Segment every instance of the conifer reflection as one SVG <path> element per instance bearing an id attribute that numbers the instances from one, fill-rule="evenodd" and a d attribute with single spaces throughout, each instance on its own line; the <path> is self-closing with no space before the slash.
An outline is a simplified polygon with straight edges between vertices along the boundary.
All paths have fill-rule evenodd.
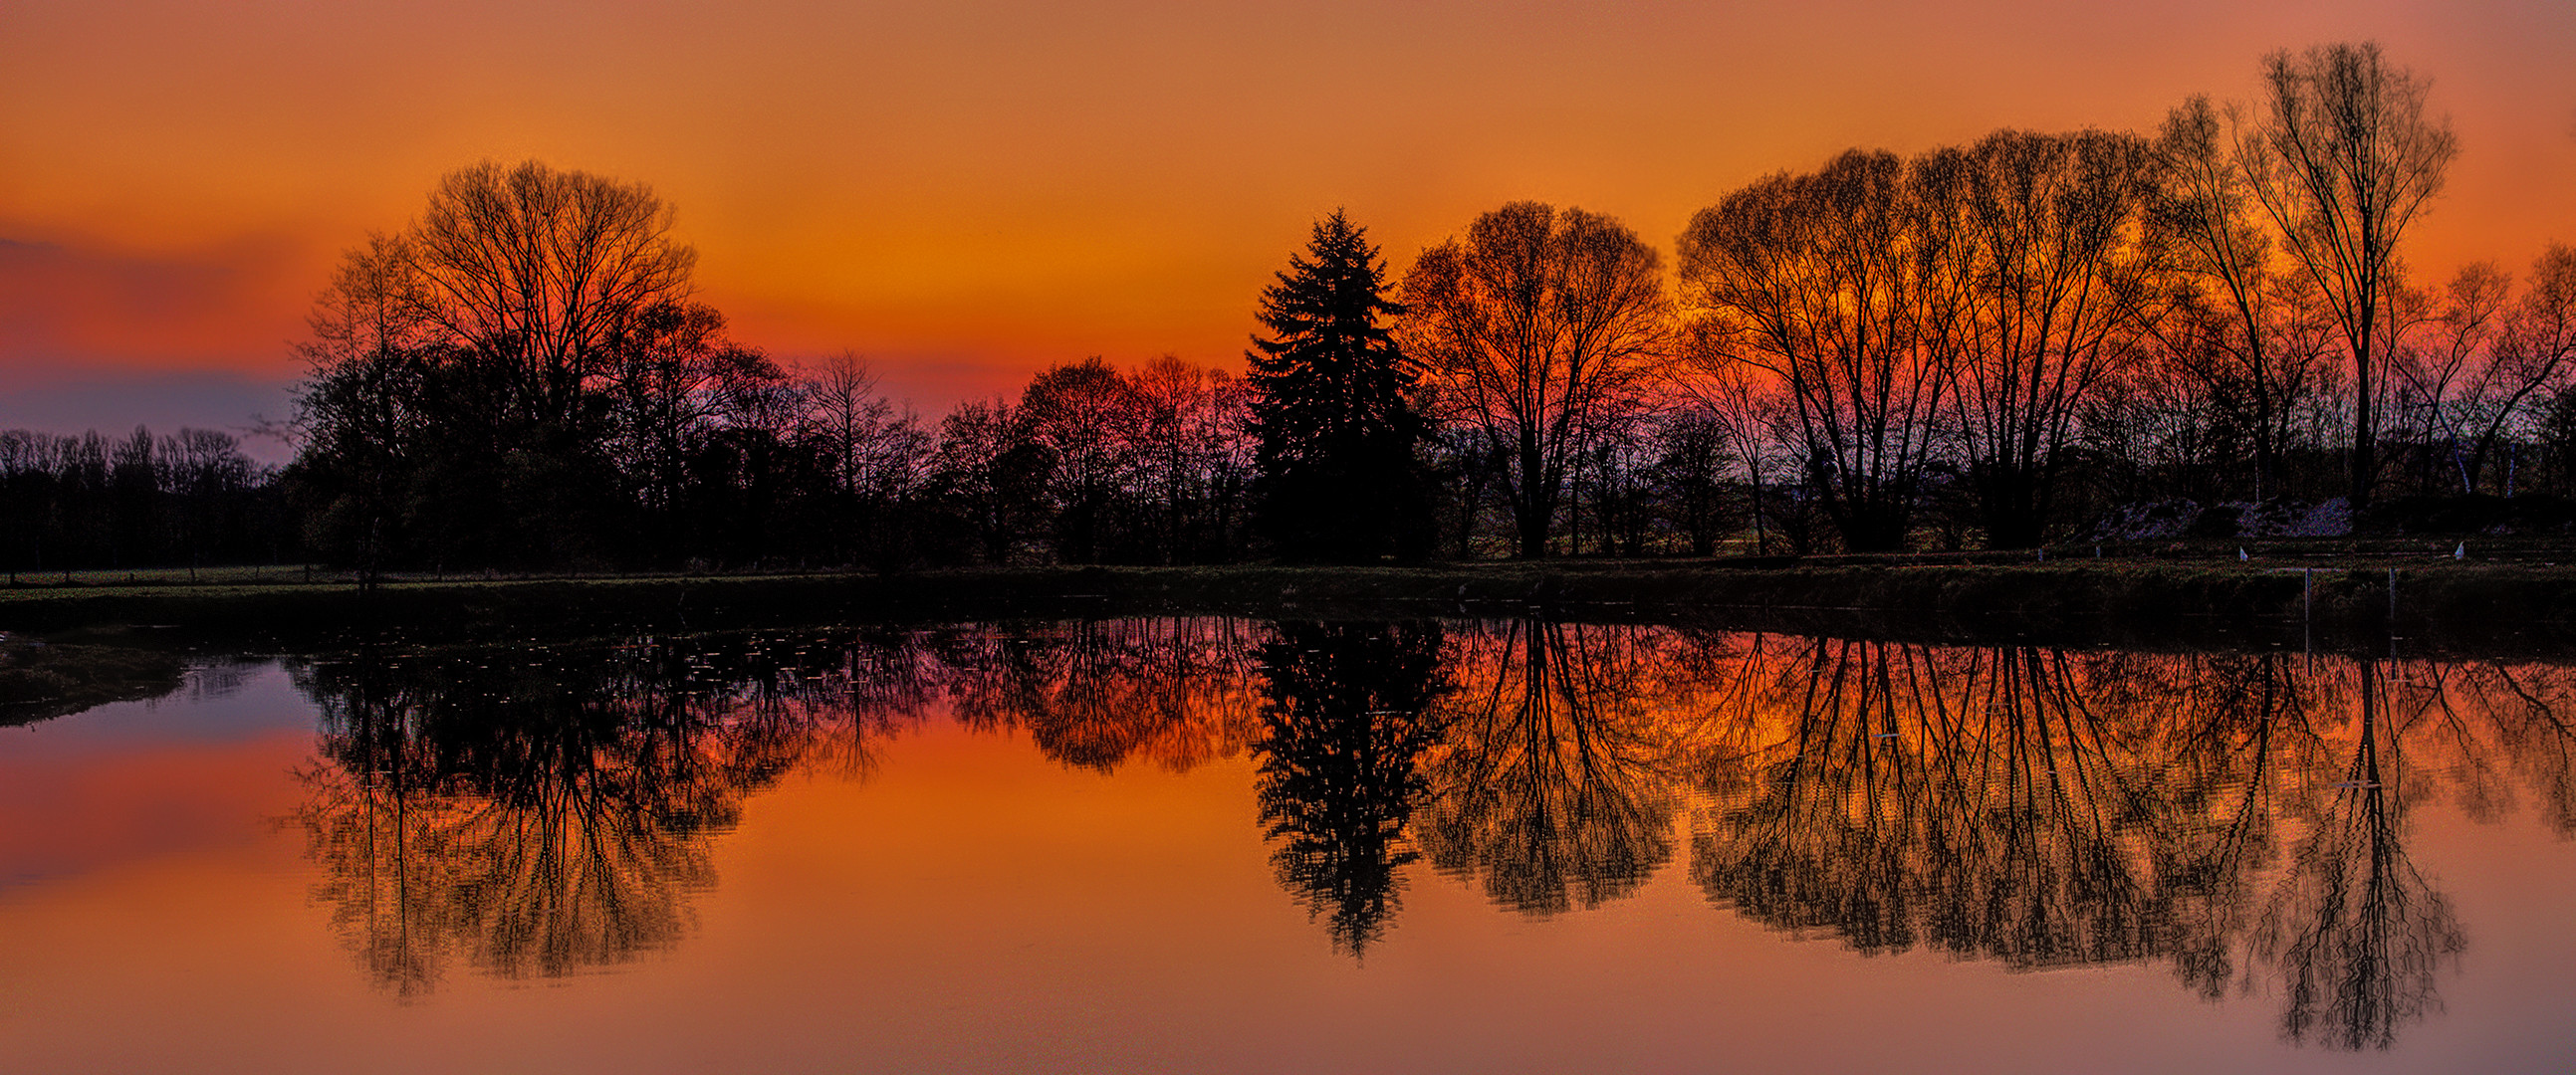
<path id="1" fill-rule="evenodd" d="M 1401 901 L 1403 867 L 1419 858 L 1405 831 L 1427 788 L 1418 760 L 1440 736 L 1431 704 L 1443 690 L 1440 667 L 1443 633 L 1437 624 L 1376 625 L 1280 623 L 1258 651 L 1263 684 L 1258 792 L 1265 835 L 1279 842 L 1271 857 L 1280 882 L 1314 916 L 1324 918 L 1335 948 L 1359 957 L 1381 934 Z"/>
<path id="2" fill-rule="evenodd" d="M 1641 696 L 1642 676 L 1652 666 L 1635 647 L 1642 637 L 1634 628 L 1586 626 L 1530 618 L 1463 635 L 1452 649 L 1452 677 L 1457 685 L 1436 708 L 1444 733 L 1425 769 L 1434 794 L 1421 826 L 1421 841 L 1437 869 L 1479 877 L 1491 900 L 1526 914 L 1553 914 L 1579 906 L 1588 909 L 1632 893 L 1671 856 L 1679 796 L 1673 784 L 1677 726 Z"/>

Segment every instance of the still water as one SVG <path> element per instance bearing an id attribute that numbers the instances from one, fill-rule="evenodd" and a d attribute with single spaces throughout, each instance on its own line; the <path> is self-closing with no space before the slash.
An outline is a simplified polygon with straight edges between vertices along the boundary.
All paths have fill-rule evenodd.
<path id="1" fill-rule="evenodd" d="M 178 694 L 0 730 L 0 1071 L 2570 1071 L 2576 1043 L 2576 667 L 2537 663 L 1955 647 L 1532 620 L 1379 624 L 1167 619 L 693 637 L 550 647 L 401 649 L 204 664 Z"/>

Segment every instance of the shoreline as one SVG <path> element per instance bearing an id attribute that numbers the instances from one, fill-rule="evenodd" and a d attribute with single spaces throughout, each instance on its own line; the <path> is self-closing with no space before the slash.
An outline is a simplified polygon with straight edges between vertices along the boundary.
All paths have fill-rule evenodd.
<path id="1" fill-rule="evenodd" d="M 387 634 L 413 640 L 510 642 L 550 637 L 966 620 L 1212 614 L 1278 619 L 1501 617 L 1524 615 L 1936 641 L 2175 648 L 2277 648 L 2288 645 L 2347 652 L 2385 652 L 2394 636 L 2410 652 L 2576 653 L 2576 567 L 2443 561 L 2402 566 L 2077 560 L 2009 564 L 1734 561 L 1541 561 L 1374 567 L 1265 566 L 973 568 L 898 574 L 675 575 L 389 582 L 368 593 L 347 582 L 158 583 L 0 587 L 0 632 L 79 638 L 166 639 L 188 646 L 330 647 Z"/>

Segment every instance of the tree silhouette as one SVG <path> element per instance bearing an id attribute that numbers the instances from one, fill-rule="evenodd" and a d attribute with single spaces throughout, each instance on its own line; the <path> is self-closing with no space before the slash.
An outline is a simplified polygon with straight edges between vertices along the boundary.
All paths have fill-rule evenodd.
<path id="1" fill-rule="evenodd" d="M 2314 375 L 2315 356 L 2282 340 L 2281 321 L 2295 313 L 2295 299 L 2271 264 L 2274 242 L 2258 211 L 2251 187 L 2260 152 L 2237 131 L 2222 129 L 2221 110 L 2198 94 L 2169 112 L 2154 143 L 2162 178 L 2156 195 L 2158 226 L 2173 241 L 2176 270 L 2203 284 L 2154 328 L 2216 404 L 2243 412 L 2241 420 L 2253 453 L 2253 492 L 2258 501 L 2281 490 L 2281 455 L 2290 440 L 2292 408 Z M 2240 114 L 2232 105 L 2224 114 L 2232 128 Z"/>
<path id="2" fill-rule="evenodd" d="M 2446 120 L 2428 119 L 2424 112 L 2427 83 L 2412 73 L 2386 64 L 2376 43 L 2319 46 L 2297 56 L 2278 51 L 2264 60 L 2268 99 L 2256 138 L 2265 151 L 2252 189 L 2275 223 L 2293 260 L 2313 279 L 2331 309 L 2351 359 L 2353 412 L 2350 501 L 2357 507 L 2368 503 L 2377 472 L 2373 410 L 2388 302 L 2402 270 L 2396 252 L 2405 231 L 2440 187 L 2458 146 Z"/>
<path id="3" fill-rule="evenodd" d="M 443 176 L 412 226 L 349 252 L 312 314 L 313 339 L 300 350 L 313 369 L 299 392 L 299 420 L 306 443 L 290 473 L 313 506 L 324 550 L 370 567 L 389 562 L 561 563 L 680 551 L 685 518 L 711 506 L 683 488 L 715 477 L 739 485 L 792 469 L 772 453 L 791 417 L 785 375 L 761 353 L 728 340 L 720 313 L 688 300 L 695 252 L 670 236 L 674 211 L 647 187 L 529 162 L 508 169 L 488 162 Z M 716 497 L 733 517 L 769 502 L 758 494 Z M 725 537 L 758 536 L 758 518 Z"/>
<path id="4" fill-rule="evenodd" d="M 1906 161 L 1891 154 L 1851 151 L 1811 174 L 1771 176 L 1695 214 L 1679 245 L 1684 300 L 1696 317 L 1697 358 L 1723 367 L 1740 364 L 1759 368 L 1781 384 L 1794 410 L 1792 450 L 1848 549 L 1882 552 L 1904 546 L 1927 475 L 1943 442 L 1939 423 L 1961 343 L 1957 329 L 1968 315 L 1972 261 L 1957 252 L 1968 240 L 1956 209 L 1966 168 L 1956 151 Z"/>
<path id="5" fill-rule="evenodd" d="M 1324 918 L 1335 948 L 1359 957 L 1381 936 L 1402 901 L 1402 868 L 1420 857 L 1406 830 L 1429 787 L 1418 763 L 1441 732 L 1429 707 L 1445 688 L 1439 671 L 1443 632 L 1436 624 L 1374 625 L 1282 622 L 1257 652 L 1264 681 L 1258 793 L 1266 837 L 1278 842 L 1271 859 L 1280 882 L 1315 917 Z"/>
<path id="6" fill-rule="evenodd" d="M 1025 421 L 1009 401 L 997 398 L 989 401 L 965 401 L 941 421 L 932 466 L 933 495 L 957 521 L 958 528 L 987 564 L 1010 564 L 1044 526 L 1045 486 L 1052 467 L 1052 453 L 1025 435 Z"/>
<path id="7" fill-rule="evenodd" d="M 2143 352 L 2143 337 L 2166 265 L 2162 245 L 2145 225 L 2157 178 L 2146 142 L 2133 135 L 2090 131 L 2063 136 L 2004 130 L 1988 136 L 1963 152 L 1967 180 L 1960 191 L 1969 240 L 1949 250 L 1971 262 L 1970 275 L 1978 281 L 1951 402 L 1989 547 L 2024 548 L 2040 544 L 2053 512 L 2080 412 L 2092 388 L 2109 370 Z"/>
<path id="8" fill-rule="evenodd" d="M 1438 410 L 1455 431 L 1499 460 L 1520 558 L 1543 558 L 1570 475 L 1606 432 L 1640 410 L 1646 381 L 1672 349 L 1671 303 L 1663 288 L 1661 257 L 1626 227 L 1606 216 L 1534 202 L 1515 202 L 1476 218 L 1465 236 L 1425 251 L 1406 274 L 1401 291 L 1407 310 L 1399 337 L 1406 353 L 1424 364 L 1438 388 Z"/>
<path id="9" fill-rule="evenodd" d="M 1364 562 L 1389 554 L 1410 558 L 1428 553 L 1428 504 L 1414 450 L 1430 429 L 1415 405 L 1416 375 L 1381 318 L 1403 314 L 1405 308 L 1385 298 L 1384 263 L 1361 227 L 1339 210 L 1315 225 L 1308 245 L 1262 294 L 1256 316 L 1272 336 L 1254 340 L 1256 350 L 1247 354 L 1258 430 L 1263 529 L 1283 559 Z"/>

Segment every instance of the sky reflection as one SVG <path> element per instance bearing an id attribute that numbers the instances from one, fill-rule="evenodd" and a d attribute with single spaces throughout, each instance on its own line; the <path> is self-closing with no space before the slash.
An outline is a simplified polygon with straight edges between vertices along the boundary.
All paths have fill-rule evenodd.
<path id="1" fill-rule="evenodd" d="M 1002 1067 L 1142 1055 L 1072 1027 L 1149 1012 L 1175 1036 L 1165 1060 L 1207 1055 L 1209 1035 L 1244 1014 L 1204 991 L 1319 990 L 1352 998 L 1440 983 L 1473 992 L 1536 982 L 1513 975 L 1626 974 L 1650 1011 L 1691 997 L 1752 1005 L 1745 985 L 1818 998 L 1908 993 L 1938 965 L 2114 975 L 2075 990 L 2154 1022 L 2171 1038 L 2156 1056 L 2259 1026 L 2290 1053 L 2229 1053 L 2223 1065 L 2455 1045 L 2472 1030 L 2530 1058 L 2566 1047 L 2544 1026 L 2493 1040 L 2494 1009 L 2516 966 L 2568 944 L 2548 913 L 2495 899 L 2498 888 L 2576 886 L 2576 670 L 2552 665 L 1934 646 L 1540 621 L 1256 624 L 1222 619 L 992 625 L 637 641 L 629 645 L 349 654 L 287 666 L 317 712 L 316 730 L 290 743 L 252 719 L 241 735 L 72 752 L 0 743 L 0 770 L 72 773 L 0 798 L 22 821 L 45 799 L 103 819 L 82 827 L 78 862 L 15 836 L 0 865 L 96 886 L 202 883 L 214 850 L 251 843 L 241 804 L 265 804 L 268 855 L 302 854 L 293 876 L 324 929 L 271 940 L 287 950 L 326 936 L 341 952 L 334 978 L 421 1007 L 482 1008 L 492 986 L 587 978 L 583 1004 L 776 973 L 812 992 L 949 1013 L 864 1056 Z M 120 798 L 206 787 L 194 825 L 115 822 Z M 20 937 L 54 897 L 0 890 L 0 928 Z M 2008 1019 L 2013 975 L 1939 1003 Z M 887 972 L 955 963 L 892 1000 Z M 15 735 L 119 723 L 112 712 L 47 721 Z M 0 973 L 21 974 L 64 943 L 35 944 Z M 1655 1030 L 1630 1045 L 1711 1056 Z M 2508 856 L 2482 849 L 2529 832 L 2539 849 Z M 1692 991 L 1734 967 L 1725 1001 Z M 276 702 L 283 676 L 238 677 Z M 1645 946 L 1582 948 L 1610 929 Z"/>

